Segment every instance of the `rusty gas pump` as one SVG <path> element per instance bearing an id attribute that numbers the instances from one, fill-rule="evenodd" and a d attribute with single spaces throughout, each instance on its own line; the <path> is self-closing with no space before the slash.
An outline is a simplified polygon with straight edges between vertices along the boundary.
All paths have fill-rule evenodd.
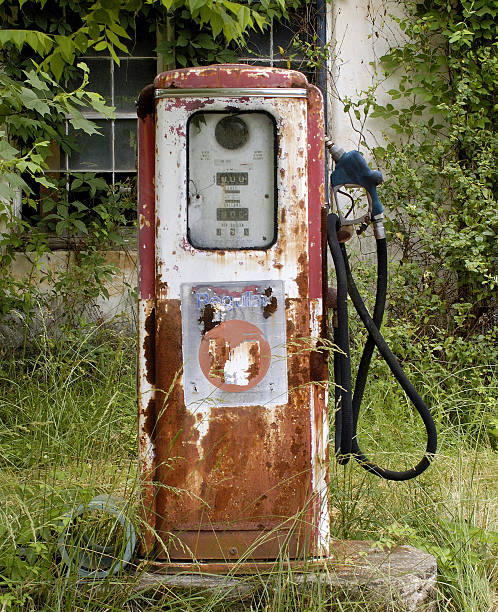
<path id="1" fill-rule="evenodd" d="M 150 530 L 144 548 L 151 549 L 159 537 L 166 544 L 155 553 L 172 564 L 195 560 L 252 561 L 274 559 L 284 550 L 289 558 L 323 557 L 328 554 L 329 521 L 327 499 L 328 428 L 327 405 L 327 361 L 318 344 L 326 335 L 322 262 L 324 205 L 324 134 L 321 92 L 296 71 L 235 65 L 222 65 L 166 72 L 157 77 L 153 87 L 143 91 L 139 103 L 139 427 L 143 501 Z"/>
<path id="2" fill-rule="evenodd" d="M 140 461 L 145 525 L 142 554 L 151 554 L 172 571 L 188 568 L 195 561 L 208 571 L 223 571 L 234 563 L 241 570 L 285 555 L 289 559 L 326 559 L 329 553 L 328 464 L 329 433 L 328 429 L 327 272 L 325 252 L 328 242 L 342 260 L 325 202 L 325 140 L 322 95 L 301 73 L 282 69 L 236 65 L 221 65 L 164 72 L 139 97 L 139 313 L 138 396 Z M 351 411 L 351 390 L 336 396 L 341 415 L 338 457 L 343 463 L 355 451 L 355 416 Z M 344 390 L 348 372 L 342 361 L 335 369 Z M 343 307 L 346 286 L 344 276 L 337 295 Z"/>

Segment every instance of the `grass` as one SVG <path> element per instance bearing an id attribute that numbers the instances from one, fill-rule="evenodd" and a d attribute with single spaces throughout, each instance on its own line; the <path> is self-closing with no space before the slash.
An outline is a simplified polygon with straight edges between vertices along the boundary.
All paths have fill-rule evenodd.
<path id="1" fill-rule="evenodd" d="M 77 581 L 57 559 L 57 540 L 67 524 L 66 513 L 99 494 L 111 494 L 128 501 L 127 513 L 136 523 L 138 494 L 136 446 L 135 351 L 133 340 L 102 330 L 89 328 L 84 334 L 67 333 L 63 341 L 42 338 L 36 351 L 21 358 L 7 354 L 0 362 L 0 611 L 9 610 L 217 610 L 242 609 L 273 612 L 283 610 L 367 610 L 367 604 L 358 596 L 331 597 L 318 584 L 301 590 L 284 560 L 271 578 L 272 589 L 263 577 L 258 577 L 252 600 L 240 607 L 229 588 L 219 588 L 205 595 L 189 589 L 179 593 L 166 587 L 137 591 L 137 577 L 144 568 L 139 564 L 134 575 L 125 574 L 104 580 L 100 588 L 76 586 Z M 439 454 L 430 469 L 417 480 L 393 484 L 372 477 L 352 462 L 345 468 L 331 462 L 330 487 L 333 537 L 341 539 L 368 539 L 389 547 L 399 543 L 410 544 L 436 555 L 439 569 L 438 609 L 449 612 L 491 612 L 498 609 L 494 589 L 498 578 L 497 491 L 496 482 L 497 454 L 492 448 L 484 425 L 491 421 L 496 399 L 496 372 L 486 366 L 485 377 L 476 365 L 470 375 L 464 366 L 445 368 L 422 356 L 409 374 L 428 398 L 437 419 L 440 436 Z M 376 461 L 398 468 L 416 461 L 423 446 L 423 432 L 405 397 L 390 384 L 381 360 L 375 360 L 372 375 L 376 383 L 369 390 L 361 423 L 360 444 Z"/>

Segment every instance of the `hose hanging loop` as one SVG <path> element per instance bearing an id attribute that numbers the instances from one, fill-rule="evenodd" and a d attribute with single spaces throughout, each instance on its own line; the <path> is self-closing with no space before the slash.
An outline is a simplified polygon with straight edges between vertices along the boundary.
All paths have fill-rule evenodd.
<path id="1" fill-rule="evenodd" d="M 370 169 L 358 151 L 345 152 L 326 140 L 326 146 L 336 162 L 336 166 L 331 178 L 338 215 L 329 214 L 327 222 L 327 236 L 336 271 L 337 283 L 337 314 L 334 325 L 334 342 L 338 349 L 334 354 L 335 400 L 335 448 L 339 464 L 348 463 L 350 451 L 364 469 L 384 479 L 398 481 L 411 479 L 419 475 L 429 466 L 437 448 L 437 434 L 435 424 L 428 407 L 408 379 L 380 333 L 385 306 L 387 287 L 387 250 L 383 220 L 383 210 L 377 195 L 376 186 L 382 182 L 382 173 Z M 422 418 L 427 434 L 427 446 L 423 457 L 414 467 L 404 471 L 395 471 L 380 467 L 369 461 L 359 447 L 356 433 L 360 410 L 372 356 L 376 346 L 397 380 Z M 373 319 L 370 315 L 359 293 L 351 273 L 344 240 L 344 225 L 365 224 L 373 222 L 377 248 L 377 288 Z M 364 348 L 355 382 L 354 393 L 352 398 L 351 368 L 349 348 L 347 301 L 344 296 L 344 282 L 353 304 L 369 334 Z M 362 187 L 366 190 L 369 203 L 369 215 L 354 220 L 342 215 L 337 198 L 338 190 L 344 186 Z"/>

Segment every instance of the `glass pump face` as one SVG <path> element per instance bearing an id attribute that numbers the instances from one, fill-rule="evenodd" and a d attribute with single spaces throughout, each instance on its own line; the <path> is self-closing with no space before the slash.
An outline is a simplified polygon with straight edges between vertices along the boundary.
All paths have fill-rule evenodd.
<path id="1" fill-rule="evenodd" d="M 275 139 L 276 130 L 273 118 L 265 112 L 242 112 L 234 113 L 212 112 L 201 112 L 193 114 L 188 123 L 188 209 L 187 220 L 189 241 L 194 247 L 202 249 L 267 249 L 276 240 Z"/>

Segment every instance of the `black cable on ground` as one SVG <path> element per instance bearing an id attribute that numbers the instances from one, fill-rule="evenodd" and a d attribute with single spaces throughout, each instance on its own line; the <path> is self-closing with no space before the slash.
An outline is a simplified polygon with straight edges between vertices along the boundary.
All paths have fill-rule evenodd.
<path id="1" fill-rule="evenodd" d="M 335 411 L 335 452 L 339 463 L 344 465 L 349 461 L 351 453 L 353 433 L 351 367 L 349 348 L 348 315 L 347 304 L 347 274 L 337 235 L 340 224 L 338 216 L 330 213 L 327 218 L 327 237 L 335 267 L 337 280 L 337 318 L 338 324 L 334 331 L 334 343 L 339 350 L 334 351 L 335 395 L 336 400 Z"/>
<path id="2" fill-rule="evenodd" d="M 427 443 L 425 455 L 417 465 L 405 471 L 395 471 L 379 467 L 368 460 L 361 451 L 356 443 L 354 448 L 355 456 L 363 468 L 372 473 L 385 479 L 397 481 L 407 480 L 418 476 L 429 466 L 437 447 L 437 434 L 435 424 L 427 406 L 408 379 L 381 334 L 376 324 L 370 315 L 358 291 L 351 272 L 345 246 L 341 243 L 340 248 L 347 278 L 348 292 L 357 311 L 373 342 L 388 365 L 391 371 L 421 416 L 427 431 Z M 366 372 L 362 371 L 357 396 L 361 401 L 366 380 Z M 386 299 L 382 298 L 376 300 L 376 318 L 382 317 L 384 307 L 382 303 Z M 369 365 L 371 356 L 364 352 L 365 357 L 364 364 Z M 355 407 L 355 412 L 359 414 L 359 399 Z M 379 280 L 382 289 L 383 280 Z M 330 223 L 327 230 L 331 229 Z"/>

